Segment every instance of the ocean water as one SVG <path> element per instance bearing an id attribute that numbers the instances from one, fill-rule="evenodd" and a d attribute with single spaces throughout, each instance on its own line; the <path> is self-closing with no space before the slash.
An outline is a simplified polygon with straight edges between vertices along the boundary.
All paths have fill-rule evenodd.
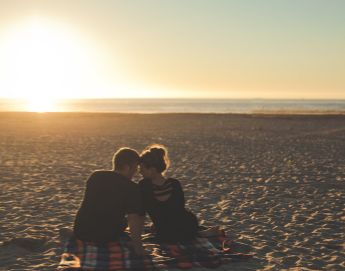
<path id="1" fill-rule="evenodd" d="M 327 113 L 322 111 L 332 111 L 328 114 L 338 110 L 345 114 L 345 100 L 280 100 L 258 99 L 140 99 L 136 98 L 128 99 L 115 99 L 61 99 L 53 100 L 31 101 L 23 99 L 0 99 L 0 111 L 5 112 L 25 112 L 29 111 L 38 112 L 93 112 L 142 113 L 245 113 L 277 111 L 296 111 L 321 113 Z"/>

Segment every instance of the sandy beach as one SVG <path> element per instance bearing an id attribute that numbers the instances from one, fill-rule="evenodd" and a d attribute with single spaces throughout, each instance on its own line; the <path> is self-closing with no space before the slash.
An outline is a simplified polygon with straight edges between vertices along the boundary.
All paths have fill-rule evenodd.
<path id="1" fill-rule="evenodd" d="M 125 146 L 133 148 L 140 152 L 152 143 L 164 144 L 168 149 L 171 166 L 166 175 L 180 180 L 185 192 L 187 207 L 195 213 L 202 225 L 220 225 L 234 242 L 233 251 L 252 253 L 253 258 L 246 262 L 223 265 L 216 270 L 345 270 L 345 115 L 274 115 L 256 114 L 250 115 L 222 114 L 110 114 L 74 113 L 0 113 L 0 243 L 0 270 L 56 270 L 66 240 L 58 235 L 58 229 L 65 226 L 72 227 L 73 219 L 82 197 L 85 181 L 91 172 L 98 169 L 111 169 L 111 158 L 117 149 Z M 208 270 L 204 268 L 194 268 L 192 270 Z M 139 174 L 134 178 L 139 181 Z"/>

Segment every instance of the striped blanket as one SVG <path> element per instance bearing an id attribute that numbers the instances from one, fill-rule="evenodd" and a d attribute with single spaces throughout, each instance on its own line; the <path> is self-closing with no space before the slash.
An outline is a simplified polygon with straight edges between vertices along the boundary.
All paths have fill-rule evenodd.
<path id="1" fill-rule="evenodd" d="M 220 229 L 216 237 L 206 238 L 197 238 L 191 242 L 165 243 L 160 243 L 155 240 L 154 236 L 149 233 L 143 239 L 143 243 L 147 249 L 151 251 L 149 255 L 144 256 L 140 256 L 136 254 L 131 246 L 128 246 L 125 240 L 103 244 L 99 244 L 88 242 L 83 242 L 74 238 L 68 239 L 58 270 L 70 271 L 83 270 L 135 270 L 142 271 L 165 269 L 169 268 L 188 269 L 194 267 L 198 267 L 215 268 L 222 264 L 234 261 L 241 262 L 251 258 L 251 255 L 239 253 L 231 252 L 229 248 L 231 241 L 227 239 L 223 230 Z"/>

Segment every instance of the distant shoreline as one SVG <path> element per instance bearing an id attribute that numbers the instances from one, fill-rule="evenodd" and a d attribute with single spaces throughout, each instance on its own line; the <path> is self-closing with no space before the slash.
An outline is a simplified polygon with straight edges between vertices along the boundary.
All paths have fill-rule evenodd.
<path id="1" fill-rule="evenodd" d="M 242 113 L 226 112 L 222 113 L 214 112 L 152 112 L 154 113 L 144 112 L 101 112 L 97 111 L 93 112 L 75 111 L 49 111 L 45 112 L 23 111 L 0 111 L 0 114 L 61 114 L 81 114 L 90 115 L 94 114 L 123 115 L 131 115 L 135 114 L 142 115 L 199 115 L 263 115 L 267 114 L 280 115 L 345 115 L 345 110 L 279 110 L 275 111 L 263 110 L 256 110 L 246 113 Z"/>
<path id="2" fill-rule="evenodd" d="M 304 114 L 302 115 L 309 114 L 313 114 L 311 115 L 318 114 L 323 114 L 321 115 L 330 114 L 345 114 L 345 110 L 279 110 L 275 111 L 263 110 L 255 110 L 251 112 L 253 113 L 251 114 L 289 114 L 293 115 Z"/>
<path id="3" fill-rule="evenodd" d="M 14 101 L 0 99 L 0 112 L 53 112 L 84 113 L 147 114 L 285 114 L 345 114 L 345 100 L 281 100 L 247 99 L 148 99 L 142 99 L 135 98 L 131 99 L 86 99 L 44 100 Z"/>
<path id="4" fill-rule="evenodd" d="M 0 112 L 0 119 L 3 119 L 7 117 L 22 117 L 26 118 L 28 117 L 41 118 L 60 117 L 64 118 L 93 117 L 91 118 L 97 117 L 136 116 L 136 115 L 141 116 L 147 115 L 150 116 L 183 116 L 183 115 L 190 116 L 213 116 L 217 115 L 222 116 L 238 116 L 258 118 L 297 118 L 297 119 L 306 117 L 311 118 L 345 118 L 345 111 L 329 111 L 320 110 L 316 111 L 258 111 L 250 113 L 196 113 L 184 112 L 178 113 L 138 113 L 116 112 L 40 112 L 18 111 L 4 111 Z"/>

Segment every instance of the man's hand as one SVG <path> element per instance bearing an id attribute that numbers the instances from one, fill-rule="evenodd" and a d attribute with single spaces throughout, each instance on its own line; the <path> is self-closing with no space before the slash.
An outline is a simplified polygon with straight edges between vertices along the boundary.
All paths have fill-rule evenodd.
<path id="1" fill-rule="evenodd" d="M 128 216 L 127 216 L 130 229 L 131 238 L 132 240 L 135 252 L 139 255 L 148 255 L 149 253 L 150 252 L 146 251 L 142 245 L 141 236 L 141 229 L 142 231 L 141 223 L 140 219 L 139 214 L 128 214 Z"/>
<path id="2" fill-rule="evenodd" d="M 140 247 L 142 248 L 136 248 L 138 249 L 134 248 L 134 249 L 137 254 L 141 256 L 148 255 L 149 253 L 150 252 L 146 251 L 144 247 Z"/>
<path id="3" fill-rule="evenodd" d="M 156 229 L 154 224 L 152 223 L 151 227 L 150 228 L 151 233 L 156 234 Z"/>

